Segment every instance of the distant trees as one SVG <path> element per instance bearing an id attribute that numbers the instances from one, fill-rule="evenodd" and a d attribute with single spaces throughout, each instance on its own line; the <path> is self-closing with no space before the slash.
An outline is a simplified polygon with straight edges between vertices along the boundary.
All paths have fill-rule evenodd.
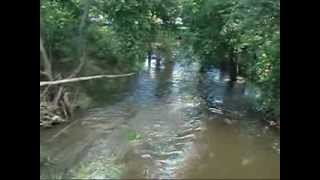
<path id="1" fill-rule="evenodd" d="M 186 0 L 184 3 L 183 20 L 190 28 L 194 52 L 199 55 L 202 64 L 212 64 L 218 66 L 227 65 L 232 81 L 239 74 L 246 77 L 260 87 L 263 93 L 259 101 L 260 109 L 266 112 L 272 112 L 272 114 L 278 116 L 280 113 L 280 36 L 280 0 Z"/>

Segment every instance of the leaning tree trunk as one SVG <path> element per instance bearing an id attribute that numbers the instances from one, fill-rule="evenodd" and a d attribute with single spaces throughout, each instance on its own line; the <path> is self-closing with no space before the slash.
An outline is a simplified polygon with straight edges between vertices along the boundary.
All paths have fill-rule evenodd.
<path id="1" fill-rule="evenodd" d="M 43 41 L 41 35 L 40 37 L 40 53 L 41 53 L 44 65 L 44 71 L 40 71 L 40 74 L 42 74 L 48 77 L 49 80 L 53 80 L 52 68 L 51 63 L 49 59 L 45 49 L 44 46 Z"/>
<path id="2" fill-rule="evenodd" d="M 68 77 L 68 78 L 72 78 L 79 74 L 85 65 L 86 61 L 86 54 L 85 50 L 86 46 L 86 38 L 84 34 L 86 26 L 86 22 L 88 18 L 89 11 L 90 5 L 90 0 L 86 0 L 84 3 L 83 12 L 80 23 L 78 31 L 78 40 L 77 55 L 77 59 L 81 60 L 80 61 L 79 65 L 77 67 Z"/>

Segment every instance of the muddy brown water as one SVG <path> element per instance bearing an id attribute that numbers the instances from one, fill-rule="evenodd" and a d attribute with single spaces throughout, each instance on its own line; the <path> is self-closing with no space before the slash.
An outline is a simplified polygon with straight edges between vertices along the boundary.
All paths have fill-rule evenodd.
<path id="1" fill-rule="evenodd" d="M 244 83 L 236 83 L 232 89 L 228 88 L 227 76 L 223 75 L 219 70 L 214 69 L 204 74 L 198 73 L 198 63 L 184 65 L 176 62 L 156 68 L 153 62 L 150 67 L 146 64 L 145 69 L 137 75 L 126 80 L 119 81 L 119 86 L 123 88 L 112 93 L 103 94 L 103 89 L 112 84 L 107 80 L 94 80 L 83 85 L 83 91 L 89 92 L 95 90 L 101 94 L 91 98 L 94 100 L 90 107 L 72 122 L 60 125 L 48 130 L 40 130 L 40 144 L 53 163 L 46 165 L 40 165 L 42 179 L 66 179 L 79 178 L 88 179 L 121 178 L 154 178 L 165 179 L 182 178 L 205 179 L 280 179 L 280 155 L 279 148 L 280 138 L 277 132 L 268 130 L 258 121 L 258 117 L 249 111 L 247 100 L 250 93 Z M 207 99 L 213 104 L 220 111 L 209 110 Z"/>

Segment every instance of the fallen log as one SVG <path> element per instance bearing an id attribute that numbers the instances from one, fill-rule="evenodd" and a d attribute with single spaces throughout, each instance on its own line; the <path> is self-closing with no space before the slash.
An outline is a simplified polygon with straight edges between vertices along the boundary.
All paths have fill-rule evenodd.
<path id="1" fill-rule="evenodd" d="M 40 88 L 41 86 L 54 85 L 68 83 L 81 81 L 94 79 L 103 78 L 117 78 L 131 76 L 135 74 L 136 73 L 130 73 L 128 74 L 112 75 L 103 75 L 89 76 L 85 77 L 73 78 L 66 79 L 54 81 L 44 81 L 40 82 Z"/>

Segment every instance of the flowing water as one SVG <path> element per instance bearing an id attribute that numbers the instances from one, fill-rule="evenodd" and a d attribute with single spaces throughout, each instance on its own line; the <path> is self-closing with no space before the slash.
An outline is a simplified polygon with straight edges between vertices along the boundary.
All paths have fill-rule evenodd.
<path id="1" fill-rule="evenodd" d="M 146 64 L 144 69 L 136 76 L 120 80 L 94 80 L 82 83 L 82 91 L 92 95 L 90 107 L 71 123 L 59 125 L 51 129 L 40 131 L 41 136 L 40 140 L 41 146 L 51 158 L 52 164 L 41 166 L 41 178 L 60 178 L 64 179 L 77 178 L 91 179 L 116 178 L 157 178 L 232 179 L 278 179 L 280 175 L 280 153 L 278 149 L 280 139 L 278 133 L 265 129 L 258 120 L 259 116 L 250 111 L 248 98 L 257 94 L 252 93 L 245 83 L 235 83 L 232 88 L 228 83 L 227 76 L 216 69 L 212 69 L 206 73 L 199 73 L 199 67 L 197 63 L 186 64 L 174 63 L 162 64 L 160 68 L 156 68 L 154 62 L 150 65 Z M 112 88 L 116 83 L 118 87 L 113 92 L 104 90 Z"/>

